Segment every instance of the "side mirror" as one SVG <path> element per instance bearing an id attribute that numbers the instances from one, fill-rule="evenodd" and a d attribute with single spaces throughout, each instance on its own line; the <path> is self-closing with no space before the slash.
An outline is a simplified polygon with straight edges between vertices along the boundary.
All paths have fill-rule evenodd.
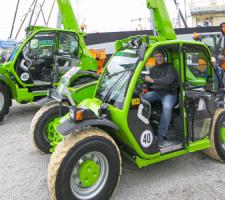
<path id="1" fill-rule="evenodd" d="M 147 44 L 143 44 L 140 46 L 139 55 L 139 60 L 142 61 L 144 60 L 145 54 L 146 51 L 148 47 Z"/>

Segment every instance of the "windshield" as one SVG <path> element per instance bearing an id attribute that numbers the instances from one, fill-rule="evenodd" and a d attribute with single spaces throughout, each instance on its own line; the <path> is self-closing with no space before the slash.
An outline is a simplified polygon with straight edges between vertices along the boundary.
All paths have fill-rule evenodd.
<path id="1" fill-rule="evenodd" d="M 116 52 L 109 62 L 103 74 L 97 90 L 96 97 L 102 100 L 107 100 L 107 103 L 111 104 L 118 107 L 118 108 L 122 108 L 125 97 L 125 93 L 129 80 L 130 74 L 134 68 L 136 63 L 138 59 L 138 56 L 136 52 L 136 49 L 123 49 L 117 52 Z"/>

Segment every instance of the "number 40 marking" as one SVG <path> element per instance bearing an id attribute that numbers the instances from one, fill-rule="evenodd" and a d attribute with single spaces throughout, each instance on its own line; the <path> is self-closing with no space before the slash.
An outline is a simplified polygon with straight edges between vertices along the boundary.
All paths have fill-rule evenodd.
<path id="1" fill-rule="evenodd" d="M 153 135 L 151 131 L 150 130 L 146 130 L 141 134 L 140 141 L 141 141 L 141 145 L 145 148 L 149 147 L 152 143 L 153 139 Z"/>

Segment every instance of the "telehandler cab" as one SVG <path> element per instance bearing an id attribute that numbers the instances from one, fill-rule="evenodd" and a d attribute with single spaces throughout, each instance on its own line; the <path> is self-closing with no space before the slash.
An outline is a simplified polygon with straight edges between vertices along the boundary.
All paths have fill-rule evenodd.
<path id="1" fill-rule="evenodd" d="M 11 54 L 7 62 L 3 64 L 0 64 L 0 121 L 2 121 L 5 114 L 7 114 L 12 103 L 12 99 L 16 100 L 19 103 L 25 103 L 37 101 L 47 95 L 47 90 L 58 85 L 61 76 L 73 66 L 80 66 L 82 70 L 87 70 L 95 72 L 98 70 L 98 62 L 94 56 L 89 51 L 84 41 L 84 34 L 80 29 L 75 17 L 69 0 L 57 0 L 62 17 L 62 24 L 64 25 L 64 29 L 55 29 L 43 27 L 31 26 L 27 28 L 27 34 L 25 39 L 21 41 Z M 98 79 L 94 74 L 83 74 L 81 73 L 72 79 L 71 86 Z"/>
<path id="2" fill-rule="evenodd" d="M 192 41 L 176 40 L 176 36 L 172 28 L 163 0 L 147 0 L 147 5 L 153 12 L 156 21 L 165 23 L 155 23 L 158 36 L 139 36 L 127 38 L 116 42 L 116 51 L 107 64 L 103 73 L 98 83 L 93 97 L 83 100 L 76 106 L 71 106 L 68 114 L 61 118 L 52 127 L 64 137 L 52 154 L 48 168 L 48 183 L 51 199 L 73 199 L 82 200 L 109 199 L 118 183 L 121 172 L 121 152 L 140 168 L 175 157 L 202 150 L 209 156 L 220 161 L 225 161 L 225 118 L 224 99 L 223 89 L 215 87 L 214 78 L 215 71 L 211 61 L 211 54 L 209 48 L 201 42 Z M 166 62 L 171 63 L 177 72 L 179 79 L 179 85 L 177 95 L 177 103 L 172 112 L 172 118 L 168 132 L 170 137 L 164 139 L 171 140 L 170 146 L 160 147 L 157 140 L 157 131 L 162 110 L 160 103 L 151 104 L 143 98 L 143 93 L 146 89 L 144 77 L 148 74 L 149 60 L 157 50 L 163 51 L 166 57 Z M 151 90 L 151 85 L 147 89 Z"/>

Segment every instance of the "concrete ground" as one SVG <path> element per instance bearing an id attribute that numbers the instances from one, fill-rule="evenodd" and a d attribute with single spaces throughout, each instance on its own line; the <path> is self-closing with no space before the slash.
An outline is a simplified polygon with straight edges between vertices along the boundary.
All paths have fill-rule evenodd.
<path id="1" fill-rule="evenodd" d="M 123 169 L 121 179 L 116 191 L 111 199 L 116 200 L 166 200 L 221 200 L 225 199 L 225 165 L 208 158 L 203 153 L 199 152 L 168 160 L 142 169 L 139 169 L 129 161 L 123 158 Z M 39 107 L 30 104 L 26 105 L 14 104 L 3 123 L 0 124 L 0 200 L 48 200 L 49 196 L 47 186 L 47 168 L 50 156 L 48 155 L 42 155 L 33 148 L 29 132 L 30 124 L 33 116 Z"/>

